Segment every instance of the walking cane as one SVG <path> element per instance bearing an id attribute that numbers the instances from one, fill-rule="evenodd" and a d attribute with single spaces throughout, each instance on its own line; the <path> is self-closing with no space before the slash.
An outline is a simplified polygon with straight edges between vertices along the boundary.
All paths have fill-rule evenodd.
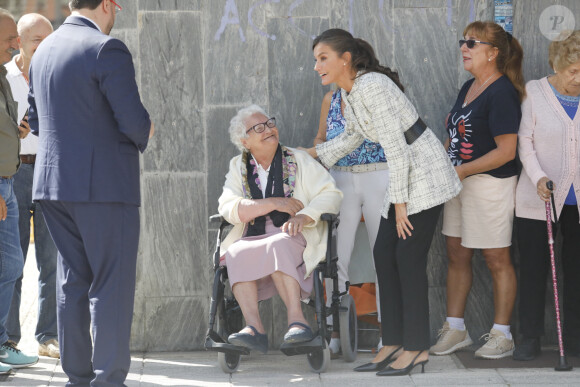
<path id="1" fill-rule="evenodd" d="M 557 371 L 568 371 L 572 370 L 572 366 L 568 365 L 565 355 L 563 345 L 561 323 L 558 291 L 555 260 L 554 247 L 554 240 L 552 230 L 552 221 L 550 203 L 549 201 L 545 203 L 548 238 L 549 245 L 551 264 L 554 298 L 556 317 L 559 351 L 559 362 L 555 369 Z M 554 210 L 554 215 L 555 221 L 557 224 L 557 214 L 555 206 L 553 191 L 553 181 L 549 181 L 545 184 L 551 193 L 551 200 Z"/>

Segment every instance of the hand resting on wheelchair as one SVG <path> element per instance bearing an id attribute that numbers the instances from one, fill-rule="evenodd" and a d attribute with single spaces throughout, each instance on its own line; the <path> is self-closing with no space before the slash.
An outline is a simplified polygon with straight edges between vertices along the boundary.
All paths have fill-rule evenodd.
<path id="1" fill-rule="evenodd" d="M 267 299 L 278 293 L 287 307 L 288 331 L 283 338 L 286 343 L 296 343 L 312 340 L 313 334 L 302 312 L 300 300 L 307 297 L 312 290 L 313 282 L 311 274 L 317 264 L 325 258 L 327 224 L 319 219 L 322 213 L 338 213 L 343 196 L 329 173 L 305 152 L 279 145 L 277 129 L 274 118 L 269 118 L 260 107 L 253 105 L 239 111 L 231 121 L 229 131 L 232 142 L 243 152 L 231 160 L 222 193 L 219 199 L 219 214 L 234 226 L 221 245 L 220 254 L 224 259 L 233 293 L 240 306 L 247 326 L 240 331 L 229 336 L 228 341 L 232 344 L 265 352 L 268 348 L 268 340 L 258 312 L 258 301 Z"/>

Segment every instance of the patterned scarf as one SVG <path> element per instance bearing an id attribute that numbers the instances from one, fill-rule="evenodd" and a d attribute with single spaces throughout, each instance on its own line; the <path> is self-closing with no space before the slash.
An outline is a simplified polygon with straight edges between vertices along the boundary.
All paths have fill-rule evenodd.
<path id="1" fill-rule="evenodd" d="M 295 188 L 297 167 L 295 158 L 292 152 L 287 148 L 279 145 L 271 164 L 268 177 L 266 184 L 266 198 L 271 197 L 292 197 Z M 241 168 L 244 197 L 251 199 L 263 199 L 261 188 L 263 183 L 260 182 L 258 171 L 258 166 L 255 160 L 247 150 L 242 153 L 242 164 Z M 280 228 L 289 218 L 289 214 L 275 210 L 268 214 L 256 218 L 248 224 L 248 228 L 246 236 L 252 236 L 263 235 L 265 232 L 265 226 L 266 216 L 270 216 L 275 226 Z"/>

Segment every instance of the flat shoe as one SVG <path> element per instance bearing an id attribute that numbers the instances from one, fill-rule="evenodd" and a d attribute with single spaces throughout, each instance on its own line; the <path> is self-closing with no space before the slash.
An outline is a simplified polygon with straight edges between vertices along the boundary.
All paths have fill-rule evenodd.
<path id="1" fill-rule="evenodd" d="M 299 343 L 311 341 L 314 337 L 314 334 L 309 326 L 300 322 L 292 322 L 288 327 L 288 332 L 284 336 L 284 343 Z M 290 331 L 290 329 L 295 326 L 299 326 L 305 329 L 296 330 Z"/>
<path id="2" fill-rule="evenodd" d="M 260 334 L 255 327 L 249 325 L 245 328 L 249 328 L 253 331 L 254 335 L 249 333 L 241 332 L 231 334 L 228 338 L 228 342 L 231 344 L 247 348 L 251 350 L 257 350 L 263 353 L 267 353 L 268 347 L 268 338 L 266 334 Z"/>

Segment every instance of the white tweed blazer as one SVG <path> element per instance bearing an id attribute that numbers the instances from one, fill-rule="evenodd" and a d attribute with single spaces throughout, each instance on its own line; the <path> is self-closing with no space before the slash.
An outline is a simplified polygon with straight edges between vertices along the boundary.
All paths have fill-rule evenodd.
<path id="1" fill-rule="evenodd" d="M 391 203 L 406 203 L 408 216 L 417 213 L 448 201 L 460 192 L 462 185 L 441 143 L 429 128 L 409 146 L 406 142 L 404 132 L 417 121 L 418 115 L 413 105 L 388 76 L 374 71 L 357 77 L 350 93 L 342 91 L 342 99 L 345 104 L 344 114 L 347 124 L 344 132 L 331 140 L 316 146 L 317 154 L 324 165 L 331 166 L 360 145 L 365 138 L 375 142 L 379 142 L 384 149 L 390 171 L 389 188 L 385 196 L 381 215 L 386 218 Z"/>

